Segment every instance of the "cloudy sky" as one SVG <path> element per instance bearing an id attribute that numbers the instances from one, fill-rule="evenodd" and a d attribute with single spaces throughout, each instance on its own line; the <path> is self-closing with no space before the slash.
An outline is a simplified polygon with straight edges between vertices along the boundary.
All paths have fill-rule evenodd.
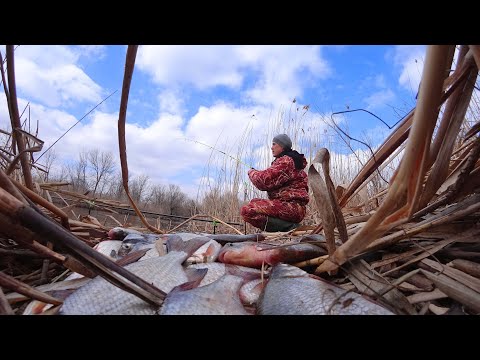
<path id="1" fill-rule="evenodd" d="M 213 150 L 197 141 L 235 155 L 248 133 L 250 151 L 269 154 L 271 143 L 269 136 L 277 130 L 288 132 L 288 118 L 304 118 L 302 131 L 316 131 L 320 139 L 324 118 L 335 112 L 361 108 L 372 112 L 392 126 L 414 106 L 426 50 L 425 46 L 344 45 L 340 46 L 269 46 L 261 45 L 247 46 L 193 45 L 189 46 L 140 46 L 137 55 L 129 99 L 126 130 L 129 171 L 134 175 L 147 174 L 153 184 L 178 184 L 185 192 L 194 195 Z M 38 137 L 45 141 L 44 151 L 74 124 L 109 95 L 117 91 L 64 136 L 53 148 L 61 162 L 76 159 L 80 151 L 95 149 L 112 152 L 119 164 L 117 123 L 127 46 L 108 46 L 21 45 L 15 49 L 15 67 L 19 108 L 21 113 L 29 102 L 29 111 L 24 113 L 22 121 L 29 116 L 33 127 L 39 122 Z M 343 115 L 338 121 L 354 137 L 368 136 L 373 143 L 379 143 L 390 130 L 378 120 L 362 111 Z M 11 130 L 4 93 L 0 100 L 0 129 Z M 283 127 L 272 129 L 272 123 L 280 118 L 285 120 Z M 306 152 L 310 145 L 293 142 L 295 147 Z M 0 46 L 4 59 L 6 46 Z"/>

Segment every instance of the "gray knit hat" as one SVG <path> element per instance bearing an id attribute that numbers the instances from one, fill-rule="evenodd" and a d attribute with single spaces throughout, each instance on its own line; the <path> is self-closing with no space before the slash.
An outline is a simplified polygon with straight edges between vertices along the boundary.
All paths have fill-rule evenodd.
<path id="1" fill-rule="evenodd" d="M 276 143 L 281 146 L 285 149 L 291 149 L 292 145 L 292 142 L 288 135 L 284 134 L 278 134 L 280 135 L 276 135 L 273 139 L 273 142 Z"/>

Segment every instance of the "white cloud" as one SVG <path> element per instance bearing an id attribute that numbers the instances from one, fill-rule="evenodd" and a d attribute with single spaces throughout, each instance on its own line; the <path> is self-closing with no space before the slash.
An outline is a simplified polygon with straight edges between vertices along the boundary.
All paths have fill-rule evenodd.
<path id="1" fill-rule="evenodd" d="M 169 87 L 190 84 L 201 91 L 218 86 L 224 86 L 234 89 L 239 89 L 242 85 L 246 85 L 245 97 L 260 104 L 276 105 L 290 101 L 294 98 L 303 95 L 303 87 L 311 85 L 313 81 L 326 77 L 330 73 L 330 69 L 326 62 L 320 55 L 320 46 L 203 46 L 144 46 L 140 47 L 136 63 L 140 69 L 151 75 L 155 83 Z M 248 74 L 259 77 L 253 80 L 254 84 L 244 84 Z M 299 76 L 300 72 L 304 73 L 301 82 Z"/>
<path id="2" fill-rule="evenodd" d="M 288 102 L 302 95 L 304 87 L 310 85 L 314 80 L 324 78 L 330 74 L 331 70 L 326 61 L 320 55 L 320 46 L 275 46 L 244 46 L 235 48 L 241 60 L 243 60 L 255 70 L 259 71 L 260 77 L 256 84 L 253 88 L 246 91 L 246 95 L 259 104 L 268 104 L 277 105 Z M 302 71 L 308 73 L 303 75 L 301 82 L 298 75 Z"/>
<path id="3" fill-rule="evenodd" d="M 136 61 L 136 66 L 142 70 L 153 76 L 153 81 L 158 84 L 167 86 L 167 87 L 190 84 L 201 90 L 220 85 L 236 88 L 241 85 L 243 78 L 239 71 L 239 64 L 234 52 L 234 48 L 230 46 L 207 46 L 195 45 L 191 46 L 183 45 L 168 46 L 164 45 L 157 45 L 153 46 L 140 46 Z"/>
<path id="4" fill-rule="evenodd" d="M 386 88 L 386 83 L 385 76 L 382 74 L 378 74 L 378 75 L 374 77 L 374 83 L 376 87 L 381 88 Z"/>
<path id="5" fill-rule="evenodd" d="M 165 90 L 160 93 L 158 97 L 160 105 L 160 112 L 166 112 L 172 114 L 180 114 L 184 112 L 184 104 L 185 106 L 184 100 L 181 96 L 181 92 L 177 90 Z"/>
<path id="6" fill-rule="evenodd" d="M 417 93 L 421 78 L 423 69 L 426 50 L 426 47 L 422 45 L 410 45 L 408 46 L 402 45 L 400 46 L 396 46 L 394 50 L 393 57 L 394 64 L 401 68 L 401 73 L 399 79 L 399 83 L 401 86 L 415 94 Z"/>
<path id="7" fill-rule="evenodd" d="M 86 74 L 77 64 L 79 54 L 65 46 L 20 46 L 15 52 L 15 70 L 17 87 L 17 91 L 19 95 L 50 107 L 68 107 L 74 103 L 83 101 L 92 102 L 99 102 L 101 99 L 101 87 Z"/>
<path id="8" fill-rule="evenodd" d="M 388 89 L 387 90 L 383 90 L 376 92 L 369 96 L 363 99 L 363 101 L 367 103 L 367 108 L 368 110 L 372 110 L 381 107 L 394 100 L 395 99 L 395 95 L 392 90 Z"/>
<path id="9" fill-rule="evenodd" d="M 79 51 L 79 55 L 84 56 L 87 58 L 92 59 L 102 59 L 106 57 L 107 51 L 107 47 L 104 45 L 79 45 L 78 47 Z"/>

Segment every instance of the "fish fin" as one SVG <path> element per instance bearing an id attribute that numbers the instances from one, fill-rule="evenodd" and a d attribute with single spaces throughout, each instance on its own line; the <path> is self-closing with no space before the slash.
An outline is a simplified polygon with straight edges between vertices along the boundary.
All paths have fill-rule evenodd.
<path id="1" fill-rule="evenodd" d="M 180 236 L 172 236 L 167 239 L 166 243 L 167 249 L 167 253 L 172 251 L 176 251 L 183 252 L 187 253 L 189 257 L 199 248 L 210 240 L 209 238 L 205 237 L 196 237 L 191 239 L 187 241 L 183 241 Z"/>
<path id="2" fill-rule="evenodd" d="M 225 264 L 225 270 L 226 274 L 235 276 L 239 277 L 243 279 L 243 285 L 247 282 L 261 278 L 261 273 L 257 273 L 252 271 L 247 271 L 236 265 L 232 264 Z"/>
<path id="3" fill-rule="evenodd" d="M 204 256 L 210 256 L 214 254 L 215 252 L 215 248 L 213 244 L 211 244 L 211 246 L 210 244 L 205 252 L 204 251 Z"/>
<path id="4" fill-rule="evenodd" d="M 193 289 L 197 287 L 203 279 L 209 270 L 207 268 L 203 268 L 201 269 L 186 269 L 185 272 L 189 281 L 177 286 L 171 290 L 171 292 L 178 291 L 184 291 Z"/>
<path id="5" fill-rule="evenodd" d="M 138 251 L 133 252 L 120 259 L 116 261 L 116 264 L 121 266 L 125 266 L 129 264 L 137 261 L 146 254 L 146 252 L 150 250 L 150 248 L 146 248 Z"/>

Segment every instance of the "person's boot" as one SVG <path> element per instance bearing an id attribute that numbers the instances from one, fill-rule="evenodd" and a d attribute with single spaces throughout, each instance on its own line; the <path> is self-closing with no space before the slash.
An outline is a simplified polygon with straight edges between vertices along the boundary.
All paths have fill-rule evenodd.
<path id="1" fill-rule="evenodd" d="M 295 223 L 269 216 L 268 218 L 267 216 L 267 223 L 265 229 L 266 232 L 287 232 L 296 228 L 300 225 L 299 223 Z"/>

